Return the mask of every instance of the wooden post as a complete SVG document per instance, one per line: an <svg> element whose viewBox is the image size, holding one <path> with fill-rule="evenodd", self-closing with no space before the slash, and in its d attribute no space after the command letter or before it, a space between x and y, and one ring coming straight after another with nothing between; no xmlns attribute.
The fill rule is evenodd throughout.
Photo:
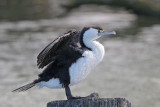
<svg viewBox="0 0 160 107"><path fill-rule="evenodd" d="M96 93L92 93L92 94L84 98L79 99L67 100L62 100L49 102L47 105L47 107L131 107L131 103L124 98L99 98L99 95Z"/></svg>

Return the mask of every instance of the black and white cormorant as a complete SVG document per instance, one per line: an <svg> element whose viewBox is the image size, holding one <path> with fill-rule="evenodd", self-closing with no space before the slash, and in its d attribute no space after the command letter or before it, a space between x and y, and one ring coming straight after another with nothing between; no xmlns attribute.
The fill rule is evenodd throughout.
<svg viewBox="0 0 160 107"><path fill-rule="evenodd" d="M38 75L38 79L36 79L32 82L17 89L13 90L13 92L16 92L25 91L33 87L34 86L43 87L45 86L49 88L65 88L67 99L72 99L77 98L72 96L69 85L70 86L71 86L78 83L82 80L86 78L87 76L96 65L102 60L105 53L104 46L97 41L95 40L98 38L104 35L111 34L115 34L115 32L114 31L110 32L102 31L104 30L100 27L96 26L90 26L88 27L84 27L81 31L71 30L66 33L63 35L57 38L47 45L40 53L37 57L37 64L39 68L45 68L42 73Z"/></svg>

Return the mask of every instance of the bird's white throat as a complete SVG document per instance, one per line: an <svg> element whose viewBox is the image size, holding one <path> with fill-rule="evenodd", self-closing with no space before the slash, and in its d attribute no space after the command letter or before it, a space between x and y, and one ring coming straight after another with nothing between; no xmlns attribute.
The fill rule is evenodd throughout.
<svg viewBox="0 0 160 107"><path fill-rule="evenodd" d="M97 41L95 40L101 36L98 36L98 31L96 29L90 28L89 30L85 32L83 38L83 42L86 46L86 47L90 48L95 57L96 59L97 57L97 61L100 62L102 60L105 53L104 46Z"/></svg>

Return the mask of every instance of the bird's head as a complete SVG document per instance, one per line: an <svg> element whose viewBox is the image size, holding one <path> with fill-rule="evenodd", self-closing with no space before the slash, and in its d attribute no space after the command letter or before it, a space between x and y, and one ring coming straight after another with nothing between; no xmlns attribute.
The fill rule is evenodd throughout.
<svg viewBox="0 0 160 107"><path fill-rule="evenodd" d="M83 40L92 41L97 39L104 35L112 34L116 34L116 32L114 31L109 32L105 31L100 27L96 26L92 26L88 27L84 27L82 30L81 36L82 34L83 36L82 35L83 39Z"/></svg>

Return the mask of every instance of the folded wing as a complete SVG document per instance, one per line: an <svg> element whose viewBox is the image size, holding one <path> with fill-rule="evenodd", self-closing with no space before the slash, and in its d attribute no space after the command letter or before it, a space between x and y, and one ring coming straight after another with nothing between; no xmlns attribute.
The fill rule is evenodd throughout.
<svg viewBox="0 0 160 107"><path fill-rule="evenodd" d="M55 60L58 54L58 52L57 54L58 50L62 50L60 49L64 47L63 46L67 45L70 41L71 42L75 35L76 35L77 31L75 30L71 30L69 31L63 35L57 38L46 46L39 54L37 57L37 64L39 68L42 68L50 63Z"/></svg>

